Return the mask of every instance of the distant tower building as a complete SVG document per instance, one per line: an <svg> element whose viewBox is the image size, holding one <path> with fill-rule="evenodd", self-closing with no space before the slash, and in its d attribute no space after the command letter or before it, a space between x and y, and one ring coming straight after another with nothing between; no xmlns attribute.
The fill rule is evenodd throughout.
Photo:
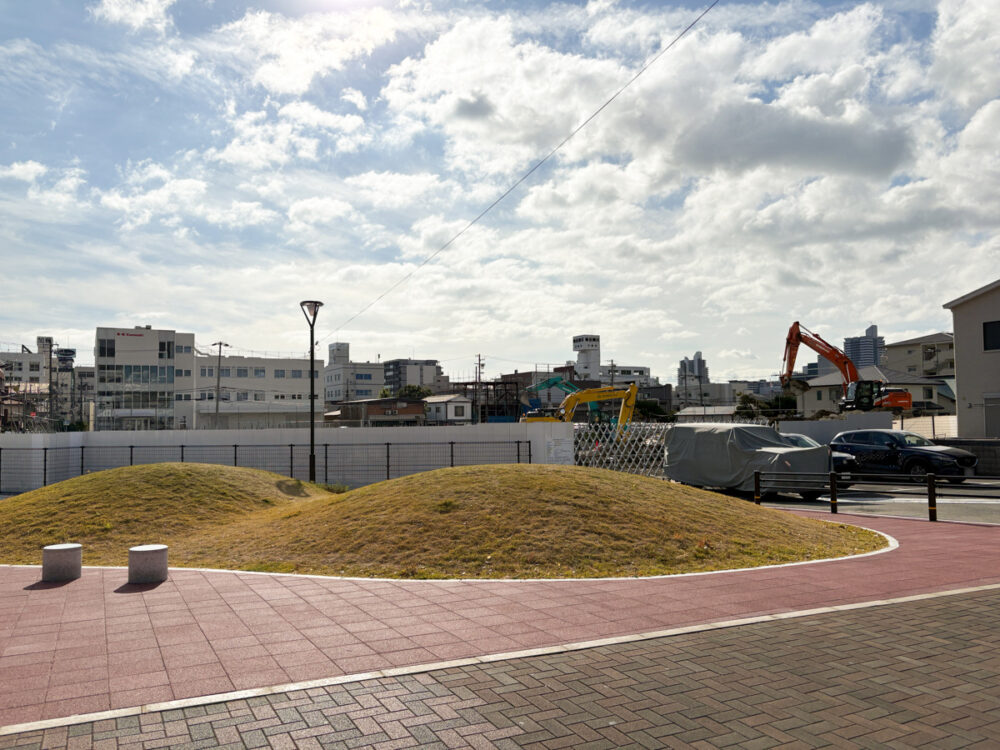
<svg viewBox="0 0 1000 750"><path fill-rule="evenodd" d="M871 325L865 332L864 336L844 338L844 352L858 368L882 364L884 358L885 346L884 338L878 335L877 325Z"/></svg>
<svg viewBox="0 0 1000 750"><path fill-rule="evenodd" d="M573 350L578 353L575 368L580 378L587 379L600 380L600 335L575 335L573 339Z"/></svg>
<svg viewBox="0 0 1000 750"><path fill-rule="evenodd" d="M685 357L680 363L678 370L678 386L685 387L691 384L702 384L710 382L708 368L701 352L697 351L692 359Z"/></svg>
<svg viewBox="0 0 1000 750"><path fill-rule="evenodd" d="M349 351L349 343L339 342L328 344L328 365L344 365L348 364L350 360Z"/></svg>

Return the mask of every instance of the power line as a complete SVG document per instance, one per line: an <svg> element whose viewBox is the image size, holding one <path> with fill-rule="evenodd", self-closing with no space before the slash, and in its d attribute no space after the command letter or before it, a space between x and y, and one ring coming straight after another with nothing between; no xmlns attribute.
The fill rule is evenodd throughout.
<svg viewBox="0 0 1000 750"><path fill-rule="evenodd" d="M718 4L719 0L714 1L703 11L668 44L643 65L631 78L616 91L600 106L566 136L542 158L461 229L436 250L425 258L411 271L395 282L387 289L332 331L316 342L320 343L348 325L412 277L421 269L460 238L558 152L574 137L603 111L609 106L649 68L654 64L697 24L710 11Z"/></svg>

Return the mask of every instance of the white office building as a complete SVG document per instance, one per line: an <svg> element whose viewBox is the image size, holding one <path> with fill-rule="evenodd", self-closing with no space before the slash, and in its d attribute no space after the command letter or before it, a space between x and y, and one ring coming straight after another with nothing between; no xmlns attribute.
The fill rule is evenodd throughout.
<svg viewBox="0 0 1000 750"><path fill-rule="evenodd" d="M577 354L577 361L567 361L567 365L573 366L577 379L600 381L603 386L624 384L634 382L640 387L659 386L659 379L652 376L649 367L616 363L612 360L607 364L601 364L600 336L592 333L573 336L573 349Z"/></svg>
<svg viewBox="0 0 1000 750"><path fill-rule="evenodd" d="M327 406L350 401L378 398L385 384L383 363L379 362L351 362L349 352L349 343L337 342L329 345L329 361L324 369L323 400Z"/></svg>

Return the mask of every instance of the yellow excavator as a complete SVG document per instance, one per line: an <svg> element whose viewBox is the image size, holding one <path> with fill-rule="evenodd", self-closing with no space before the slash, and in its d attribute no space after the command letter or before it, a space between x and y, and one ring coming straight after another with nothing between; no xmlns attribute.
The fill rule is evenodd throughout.
<svg viewBox="0 0 1000 750"><path fill-rule="evenodd" d="M617 420L617 433L619 437L627 428L632 419L636 404L638 389L636 383L631 383L624 387L612 386L579 390L568 394L563 400L553 415L547 415L531 412L521 417L522 422L571 422L578 405L617 399L622 401Z"/></svg>

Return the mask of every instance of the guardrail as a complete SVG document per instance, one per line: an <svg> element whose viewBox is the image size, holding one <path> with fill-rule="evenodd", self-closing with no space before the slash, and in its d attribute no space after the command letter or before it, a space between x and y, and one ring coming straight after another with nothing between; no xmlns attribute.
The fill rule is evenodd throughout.
<svg viewBox="0 0 1000 750"><path fill-rule="evenodd" d="M862 484L868 487L893 486L893 495L926 497L928 521L937 521L938 498L1000 499L1000 477L990 476L974 476L975 484L965 483L962 477L937 476L931 472L916 480L908 475L890 474L856 474L845 475L836 472L824 473L754 472L754 502L759 505L767 493L789 492L807 495L829 493L830 512L835 515L838 511L838 496L860 496L861 492L847 489Z"/></svg>
<svg viewBox="0 0 1000 750"><path fill-rule="evenodd" d="M24 448L0 448L0 495L15 494L88 473L125 466L166 462L219 464L261 469L304 479L308 477L309 444L263 445L255 444L152 446L133 445ZM317 443L315 449L318 481L355 487L409 474L441 468L481 464L532 463L531 440L502 441L392 442L345 444L341 443Z"/></svg>

